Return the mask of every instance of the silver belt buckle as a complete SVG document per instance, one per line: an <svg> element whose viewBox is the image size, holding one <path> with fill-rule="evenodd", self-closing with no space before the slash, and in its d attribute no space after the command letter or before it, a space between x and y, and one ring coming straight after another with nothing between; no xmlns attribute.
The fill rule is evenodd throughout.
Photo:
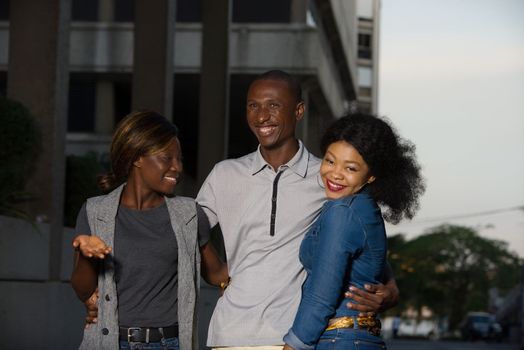
<svg viewBox="0 0 524 350"><path fill-rule="evenodd" d="M139 327L131 327L127 329L127 339L128 343L132 341L130 339L131 337L133 335L129 333L134 330L140 331L142 329ZM148 331L147 333L147 339L149 335L149 333ZM147 330L149 331L149 329Z"/></svg>

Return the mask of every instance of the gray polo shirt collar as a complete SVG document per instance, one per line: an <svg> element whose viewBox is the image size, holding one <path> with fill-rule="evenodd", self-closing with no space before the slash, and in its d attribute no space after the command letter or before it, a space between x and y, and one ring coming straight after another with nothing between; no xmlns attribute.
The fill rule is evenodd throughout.
<svg viewBox="0 0 524 350"><path fill-rule="evenodd" d="M289 162L281 166L290 168L293 172L300 176L304 178L307 173L309 156L309 152L305 151L305 148L300 140L298 140L299 144L299 149L297 152ZM252 162L251 169L251 174L255 175L266 167L271 167L262 156L259 145L256 152Z"/></svg>

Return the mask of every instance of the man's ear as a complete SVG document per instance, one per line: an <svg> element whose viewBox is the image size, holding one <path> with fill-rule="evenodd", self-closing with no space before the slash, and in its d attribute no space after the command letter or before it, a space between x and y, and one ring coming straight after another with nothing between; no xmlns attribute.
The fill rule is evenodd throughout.
<svg viewBox="0 0 524 350"><path fill-rule="evenodd" d="M298 102L295 109L295 113L296 119L297 121L302 119L305 112L305 105L304 101L299 101L301 102Z"/></svg>
<svg viewBox="0 0 524 350"><path fill-rule="evenodd" d="M376 180L376 177L374 176L370 176L367 182L367 184L370 184Z"/></svg>
<svg viewBox="0 0 524 350"><path fill-rule="evenodd" d="M139 168L143 167L142 166L142 157L139 157L138 160L137 159L134 163L133 161L133 166Z"/></svg>

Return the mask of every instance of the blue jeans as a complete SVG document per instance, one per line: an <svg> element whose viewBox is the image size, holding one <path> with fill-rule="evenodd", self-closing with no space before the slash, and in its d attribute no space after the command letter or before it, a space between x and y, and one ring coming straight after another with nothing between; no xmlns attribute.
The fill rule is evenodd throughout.
<svg viewBox="0 0 524 350"><path fill-rule="evenodd" d="M383 340L379 337L373 335L364 329L341 328L339 329L325 331L321 336L316 347L316 350L383 350L387 349Z"/></svg>
<svg viewBox="0 0 524 350"><path fill-rule="evenodd" d="M167 338L157 342L144 343L140 342L129 342L120 340L120 350L179 350L179 342L178 338Z"/></svg>

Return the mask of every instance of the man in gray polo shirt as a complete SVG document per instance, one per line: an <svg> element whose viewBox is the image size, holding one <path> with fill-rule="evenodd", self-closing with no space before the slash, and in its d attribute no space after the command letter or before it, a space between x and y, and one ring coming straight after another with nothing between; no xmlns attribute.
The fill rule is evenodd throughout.
<svg viewBox="0 0 524 350"><path fill-rule="evenodd" d="M215 166L204 183L197 197L197 201L208 216L211 226L220 225L223 234L231 283L218 301L210 323L207 346L216 347L283 346L283 336L291 326L300 301L302 284L305 278L305 273L298 259L299 247L304 235L319 213L325 197L319 176L320 160L310 153L295 136L296 123L302 118L305 108L299 84L287 73L280 71L270 71L256 78L249 87L247 99L247 122L260 143L258 150L241 158L222 161ZM354 291L362 296L363 305L352 305L361 311L377 311L395 303L398 295L395 282L392 278L386 285L371 286L374 293Z"/></svg>

